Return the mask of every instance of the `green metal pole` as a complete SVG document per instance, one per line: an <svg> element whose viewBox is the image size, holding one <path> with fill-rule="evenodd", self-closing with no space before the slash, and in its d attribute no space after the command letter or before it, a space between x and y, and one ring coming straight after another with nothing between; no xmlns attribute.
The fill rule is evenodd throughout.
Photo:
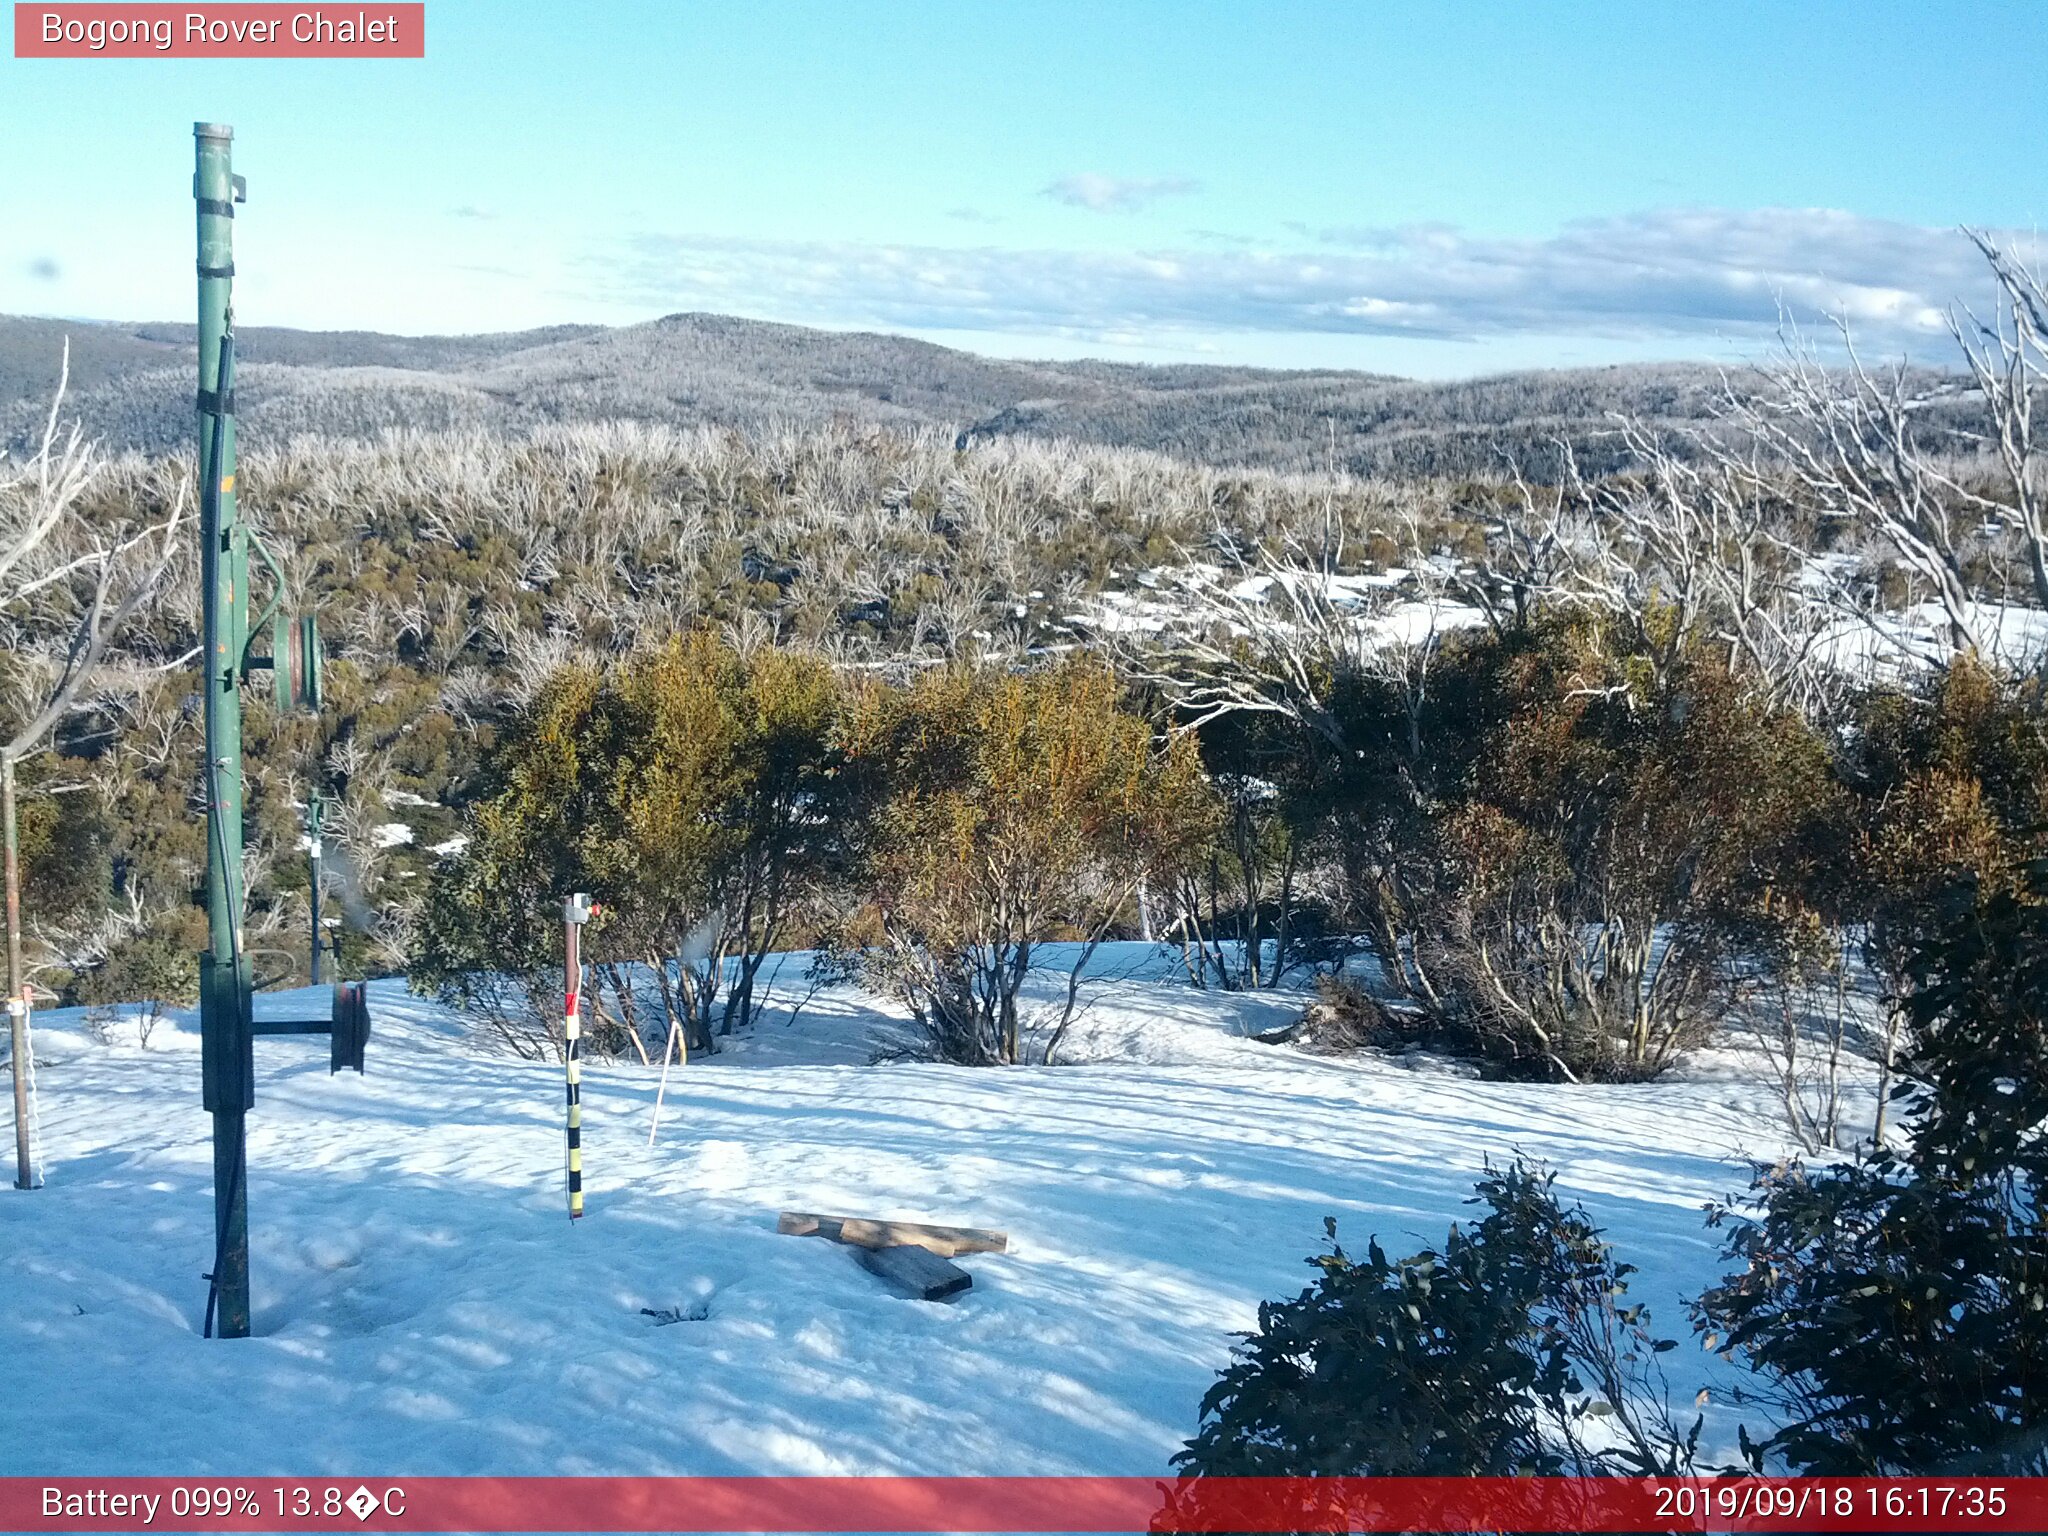
<svg viewBox="0 0 2048 1536"><path fill-rule="evenodd" d="M246 1337L250 1330L245 1116L254 1099L250 972L241 942L243 922L241 879L244 798L240 696L248 615L246 535L236 514L233 406L232 279L235 182L231 169L232 128L196 123L194 195L197 209L199 469L202 553L202 657L206 764L209 948L201 957L201 1010L205 1107L213 1116L216 1245L209 1312L216 1312L219 1337Z"/></svg>

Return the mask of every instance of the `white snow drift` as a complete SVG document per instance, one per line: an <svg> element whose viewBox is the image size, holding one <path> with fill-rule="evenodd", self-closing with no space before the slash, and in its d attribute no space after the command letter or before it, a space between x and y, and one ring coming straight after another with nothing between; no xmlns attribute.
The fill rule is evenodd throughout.
<svg viewBox="0 0 2048 1536"><path fill-rule="evenodd" d="M40 1120L47 1187L0 1193L0 1352L18 1389L0 1395L0 1474L1157 1473L1196 1425L1198 1400L1261 1299L1299 1290L1328 1214L1357 1248L1374 1232L1393 1253L1440 1242L1485 1160L1524 1150L1553 1164L1633 1262L1660 1331L1686 1336L1682 1301L1720 1271L1699 1207L1747 1182L1745 1159L1783 1151L1767 1090L1730 1073L1636 1087L1499 1086L1424 1064L1312 1058L1243 1038L1294 1015L1300 999L1196 994L1142 950L1124 949L1077 1030L1084 1066L982 1070L865 1063L888 1012L846 990L820 993L792 1026L782 1005L733 1050L674 1072L659 1145L645 1146L656 1075L640 1065L592 1065L584 1092L589 1215L573 1227L564 1213L561 1071L472 1047L455 1020L394 982L374 983L370 1076L330 1078L321 1042L261 1039L250 1152L256 1338L231 1343L199 1337L211 1243L210 1157L192 1018L174 1015L142 1046L95 1041L74 1012L40 1019ZM1007 1228L1010 1252L964 1258L975 1288L951 1305L896 1296L836 1244L775 1234L783 1206ZM1684 1400L1710 1379L1709 1360L1689 1346L1667 1357ZM262 997L265 1012L319 1007L304 993ZM789 1000L804 993L798 960L780 986ZM642 1309L703 1313L663 1327Z"/></svg>

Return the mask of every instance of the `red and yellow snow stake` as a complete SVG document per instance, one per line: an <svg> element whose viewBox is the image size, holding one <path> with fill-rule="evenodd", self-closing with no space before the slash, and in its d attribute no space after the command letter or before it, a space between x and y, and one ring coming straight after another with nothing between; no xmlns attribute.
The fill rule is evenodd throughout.
<svg viewBox="0 0 2048 1536"><path fill-rule="evenodd" d="M584 1210L580 1093L580 931L596 909L587 894L576 893L563 903L565 926L565 973L564 1054L566 1074L567 1148L567 1193L570 1219L580 1219Z"/></svg>

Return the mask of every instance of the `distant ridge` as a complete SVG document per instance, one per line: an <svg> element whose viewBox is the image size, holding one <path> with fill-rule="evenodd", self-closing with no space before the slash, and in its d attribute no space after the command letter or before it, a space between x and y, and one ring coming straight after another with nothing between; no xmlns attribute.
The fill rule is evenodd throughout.
<svg viewBox="0 0 2048 1536"><path fill-rule="evenodd" d="M1361 372L997 360L901 336L831 331L690 312L619 328L568 325L490 335L414 337L251 327L239 332L237 393L250 446L299 434L370 438L395 427L521 432L549 422L623 419L752 428L838 419L952 431L965 443L1005 435L1032 435L1144 448L1219 464L1309 471L1336 464L1362 474L1498 473L1509 461L1546 462L1563 436L1601 467L1609 415L1620 410L1672 425L1704 418L1719 384L1719 370L1690 363L1529 372L1458 382L1420 382ZM46 412L64 338L72 344L72 412L111 449L157 452L185 446L192 432L193 332L189 325L80 322L0 316L0 443L17 450Z"/></svg>

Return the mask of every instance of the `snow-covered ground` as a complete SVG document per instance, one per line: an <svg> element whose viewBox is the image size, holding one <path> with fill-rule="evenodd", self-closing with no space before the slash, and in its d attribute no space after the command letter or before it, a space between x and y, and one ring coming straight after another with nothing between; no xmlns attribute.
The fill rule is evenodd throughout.
<svg viewBox="0 0 2048 1536"><path fill-rule="evenodd" d="M584 1087L588 1216L565 1218L561 1068L493 1055L397 981L374 983L370 1075L329 1077L323 1040L261 1038L250 1140L255 1338L230 1344L199 1337L211 1240L209 1123L200 1106L196 1025L174 1014L140 1047L125 1025L89 1034L76 1011L39 1017L39 1119L46 1188L0 1191L0 1356L18 1390L0 1394L0 1474L167 1473L1158 1473L1197 1424L1197 1402L1261 1300L1301 1289L1327 1214L1358 1249L1372 1233L1396 1254L1441 1241L1483 1163L1523 1150L1552 1164L1641 1271L1635 1287L1662 1333L1688 1338L1682 1303L1720 1271L1699 1207L1746 1184L1746 1162L1785 1150L1770 1091L1725 1063L1651 1086L1578 1088L1484 1083L1430 1063L1318 1059L1244 1038L1296 1016L1299 998L1196 994L1141 949L1110 953L1066 1067L987 1070L864 1063L892 1026L885 1010L845 989L812 997L793 1025L783 1004L732 1050L673 1072L659 1143L646 1145L656 1073L638 1064L592 1064ZM775 1233L782 1207L1005 1228L1010 1251L962 1258L974 1289L945 1305L895 1295L836 1244ZM1717 1377L1690 1344L1665 1358L1682 1401ZM321 1009L311 992L261 997L263 1015ZM794 965L778 991L789 1002L806 990ZM1732 1442L1734 1418L1720 1415L1708 1438ZM663 1326L642 1309L702 1314Z"/></svg>
<svg viewBox="0 0 2048 1536"><path fill-rule="evenodd" d="M1365 649L1414 644L1484 623L1483 613L1446 590L1452 563L1442 559L1430 584L1412 582L1416 573L1400 567L1354 574L1326 574L1300 569L1244 575L1202 561L1138 572L1132 586L1104 589L1065 621L1101 635L1154 636L1220 623L1235 636L1247 636L1249 619L1279 586L1317 599L1344 616ZM1895 682L1924 671L1952 652L1946 619L1938 603L1916 603L1898 611L1828 620L1812 640L1814 658L1840 674L1865 682ZM1978 600L1967 605L1967 618L1985 657L2022 673L2037 665L2048 648L2048 612L2018 604ZM1799 580L1817 596L1854 579L1862 566L1858 556L1834 553L1810 556ZM1296 621L1277 617L1263 621L1275 634L1294 630Z"/></svg>
<svg viewBox="0 0 2048 1536"><path fill-rule="evenodd" d="M1861 622L1837 620L1818 637L1815 654L1831 667L1847 676L1894 682L1926 669L1950 653L1946 619L1939 604L1923 603ZM1980 602L1967 605L1968 620L1987 659L2020 673L2037 665L2048 648L2048 612L2020 605Z"/></svg>

